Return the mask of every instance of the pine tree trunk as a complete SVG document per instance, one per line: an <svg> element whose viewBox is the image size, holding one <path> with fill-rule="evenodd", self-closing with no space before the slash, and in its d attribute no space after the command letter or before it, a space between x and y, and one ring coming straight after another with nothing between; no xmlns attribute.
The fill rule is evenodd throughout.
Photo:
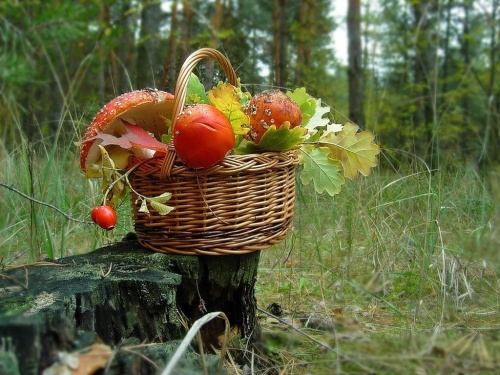
<svg viewBox="0 0 500 375"><path fill-rule="evenodd" d="M362 62L361 29L361 17L360 0L349 0L348 15L348 71L349 93L349 117L351 121L361 125L365 125L364 108L364 78Z"/></svg>
<svg viewBox="0 0 500 375"><path fill-rule="evenodd" d="M431 19L432 5L430 0L423 0L412 4L414 19L415 41L414 74L414 93L416 100L416 108L414 118L414 124L415 128L421 130L419 136L423 140L417 145L416 152L422 156L426 156L429 152L432 155L431 145L433 137L432 130L434 120L431 93L433 89L433 68L432 64L433 58L433 53L431 39Z"/></svg>
<svg viewBox="0 0 500 375"><path fill-rule="evenodd" d="M161 59L159 58L160 36L159 38L162 12L160 2L146 0L142 0L140 39L138 44L137 53L137 88L156 87L160 82L160 73Z"/></svg>
<svg viewBox="0 0 500 375"><path fill-rule="evenodd" d="M178 19L177 10L178 0L172 0L171 13L170 32L168 40L168 44L165 59L163 70L163 74L161 88L169 92L173 93L175 89L176 81L176 67L177 49L178 27Z"/></svg>

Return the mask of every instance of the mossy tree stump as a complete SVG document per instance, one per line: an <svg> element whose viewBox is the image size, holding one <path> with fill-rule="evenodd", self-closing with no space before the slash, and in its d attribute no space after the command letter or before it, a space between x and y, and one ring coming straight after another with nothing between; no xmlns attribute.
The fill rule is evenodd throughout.
<svg viewBox="0 0 500 375"><path fill-rule="evenodd" d="M73 350L99 340L113 348L128 342L139 343L155 343L176 342L184 337L186 330L182 323L182 315L191 323L208 312L221 311L225 313L233 328L238 329L243 340L254 339L258 336L254 290L259 259L259 252L243 255L219 256L200 256L196 257L155 253L143 248L134 239L99 249L87 254L64 258L55 263L40 264L3 271L0 281L0 338L4 351L9 350L18 359L20 374L37 374L56 360L58 352ZM132 374L141 366L140 374L155 373L157 369L145 370L147 363L140 364L141 356L113 360L113 373ZM219 347L219 336L224 332L224 322L220 319L215 319L203 327L202 336L206 348ZM163 353L159 361L167 361L168 353Z"/></svg>

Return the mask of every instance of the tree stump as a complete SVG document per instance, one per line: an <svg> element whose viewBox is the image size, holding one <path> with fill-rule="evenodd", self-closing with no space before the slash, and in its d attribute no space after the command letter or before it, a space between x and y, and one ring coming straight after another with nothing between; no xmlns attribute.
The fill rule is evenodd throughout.
<svg viewBox="0 0 500 375"><path fill-rule="evenodd" d="M259 336L254 289L260 252L245 255L223 256L188 256L155 253L143 248L133 239L102 248L87 254L68 257L55 262L40 263L5 271L0 274L0 349L1 354L13 363L17 360L20 374L38 374L57 360L58 352L69 352L96 342L101 342L112 347L122 347L128 344L162 343L166 345L154 355L152 347L144 345L147 352L142 355L121 355L114 359L109 374L152 374L158 372L158 368L149 363L143 356L148 356L158 366L166 364L169 355L186 332L185 321L189 324L208 312L223 311L242 340L252 340ZM201 330L204 348L220 348L219 337L224 331L224 320L215 318ZM0 354L0 374L7 372L5 363L2 373L2 356Z"/></svg>

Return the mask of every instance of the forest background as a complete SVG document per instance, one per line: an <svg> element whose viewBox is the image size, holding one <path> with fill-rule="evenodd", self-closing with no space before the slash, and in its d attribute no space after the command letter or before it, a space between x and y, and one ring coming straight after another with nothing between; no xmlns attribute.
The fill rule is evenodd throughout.
<svg viewBox="0 0 500 375"><path fill-rule="evenodd" d="M257 91L268 85L284 88L304 87L335 109L339 122L347 118L376 133L382 147L402 149L428 158L478 162L498 161L499 141L499 6L496 0L436 0L406 1L390 0L371 2L350 1L350 17L333 16L338 2L322 0L237 1L233 0L201 1L22 1L6 0L0 5L2 38L0 130L4 139L14 139L16 131L14 117L29 140L38 140L53 135L60 122L70 118L79 120L78 130L82 132L94 113L104 102L120 93L136 88L155 87L173 91L177 73L184 58L195 49L205 46L215 47L226 53L248 90ZM349 55L347 66L337 58L336 46L346 44L333 39L334 31L348 21ZM221 78L212 65L203 75L206 84L211 85Z"/></svg>
<svg viewBox="0 0 500 375"><path fill-rule="evenodd" d="M124 92L149 86L172 92L179 69L188 54L201 47L215 47L227 55L246 89L253 94L273 86L284 90L302 87L332 109L332 120L341 124L350 120L373 132L382 149L379 167L369 177L347 182L338 197L316 196L311 188L298 186L295 226L288 240L261 255L260 277L270 282L256 283L260 307L277 301L288 315L312 318L311 312L329 321L326 329L304 330L297 340L289 329L284 340L271 325L276 364L285 373L368 373L496 373L500 362L499 330L500 326L499 182L500 130L500 0L348 0L348 14L339 15L340 0L176 0L164 1L142 0L2 0L0 4L0 271L10 265L85 252L122 238L132 227L129 201L119 207L119 223L114 231L105 233L88 224L89 211L100 199L99 185L87 182L78 167L78 143L95 114L106 102ZM208 62L196 68L207 89L224 78L217 66ZM339 28L346 28L345 41L333 38ZM348 45L347 55L337 48Z"/></svg>

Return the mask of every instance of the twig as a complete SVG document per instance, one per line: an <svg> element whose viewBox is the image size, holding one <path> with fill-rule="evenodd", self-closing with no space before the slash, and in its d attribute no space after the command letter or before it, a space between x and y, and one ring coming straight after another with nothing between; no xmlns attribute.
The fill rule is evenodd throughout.
<svg viewBox="0 0 500 375"><path fill-rule="evenodd" d="M327 344L320 341L311 336L287 322L272 314L261 308L257 307L257 310L277 320L281 323L292 329L298 333L319 345L328 350L336 354L340 358L350 361L357 365L368 373L372 373L374 371L371 369L345 354L340 353L339 351L333 348Z"/></svg>
<svg viewBox="0 0 500 375"><path fill-rule="evenodd" d="M304 336L319 345L326 349L335 353L339 356L344 356L341 354L336 350L327 344L322 342L311 336L287 322L280 318L257 306L257 310L277 320L281 323L296 331L298 333Z"/></svg>
<svg viewBox="0 0 500 375"><path fill-rule="evenodd" d="M22 287L24 290L28 290L29 282L28 275L28 271L26 267L25 269L25 282L24 284L18 280L13 277L4 274L0 274L0 278L10 281Z"/></svg>
<svg viewBox="0 0 500 375"><path fill-rule="evenodd" d="M111 261L109 268L107 272L105 274L102 268L102 266L100 266L100 271L102 279L103 278L107 277L111 273L112 267L112 263Z"/></svg>
<svg viewBox="0 0 500 375"><path fill-rule="evenodd" d="M144 354L140 352L133 349L137 347L138 348L143 347L140 345L138 346L133 346L121 347L120 349L124 351L135 355L139 357L147 362L156 368L156 370L161 371L162 369L152 360ZM155 345L159 345L157 344L152 344Z"/></svg>
<svg viewBox="0 0 500 375"><path fill-rule="evenodd" d="M175 367L190 344L193 339L204 324L216 318L220 317L224 319L226 323L226 331L228 331L229 322L226 316L223 312L212 312L207 314L195 321L181 343L178 347L176 351L170 359L167 365L163 371L161 375L169 375L174 374ZM221 362L225 354L226 353L221 353Z"/></svg>
<svg viewBox="0 0 500 375"><path fill-rule="evenodd" d="M62 215L69 220L80 223L87 224L93 224L93 222L84 220L77 219L71 216L65 212L55 206L45 202L36 199L11 186L8 185L0 182L0 186L5 188L16 193L25 198L37 204L48 207L54 210Z"/></svg>
<svg viewBox="0 0 500 375"><path fill-rule="evenodd" d="M70 264L58 263L43 261L39 261L37 262L27 263L19 265L12 265L14 266L7 265L3 267L7 270L12 270L18 268L25 267L23 268L29 267L40 266L44 266L63 267L70 266Z"/></svg>

